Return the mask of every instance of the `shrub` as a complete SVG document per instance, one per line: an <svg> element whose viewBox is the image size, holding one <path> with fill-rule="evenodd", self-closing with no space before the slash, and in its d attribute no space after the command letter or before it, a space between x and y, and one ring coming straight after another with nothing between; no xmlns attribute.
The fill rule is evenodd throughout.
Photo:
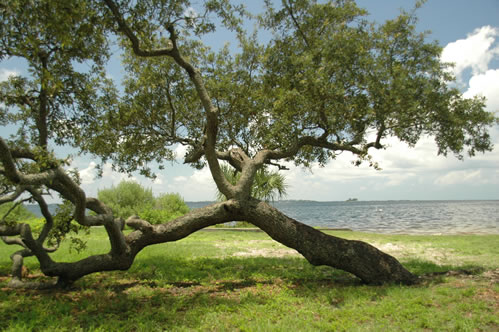
<svg viewBox="0 0 499 332"><path fill-rule="evenodd" d="M151 188L147 189L138 183L133 181L121 181L116 187L114 186L108 189L103 189L98 192L98 198L112 209L115 216L125 219L133 215L138 215L143 210L154 205L154 199Z"/></svg>
<svg viewBox="0 0 499 332"><path fill-rule="evenodd" d="M166 222L177 218L189 212L189 208L180 195L175 193L171 193L167 194L163 194L158 197L154 200L154 205L147 207L140 212L138 216L145 220L146 220L153 224L157 224Z"/></svg>
<svg viewBox="0 0 499 332"><path fill-rule="evenodd" d="M115 188L114 186L108 189L103 189L98 192L98 198L112 209L115 216L125 219L133 215L137 215L141 218L153 224L163 223L179 217L189 212L189 208L180 195L175 193L162 194L155 198L152 193L152 189L146 189L138 183L133 181L122 181Z"/></svg>

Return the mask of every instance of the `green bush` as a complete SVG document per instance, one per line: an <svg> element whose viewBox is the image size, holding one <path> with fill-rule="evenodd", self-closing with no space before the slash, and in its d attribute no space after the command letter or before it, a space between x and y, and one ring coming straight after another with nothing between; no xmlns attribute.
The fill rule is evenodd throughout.
<svg viewBox="0 0 499 332"><path fill-rule="evenodd" d="M145 209L154 205L154 199L151 188L147 189L138 183L133 181L121 181L116 187L114 186L108 189L103 189L98 192L98 198L104 203L111 208L115 216L125 219L133 215L137 215Z"/></svg>
<svg viewBox="0 0 499 332"><path fill-rule="evenodd" d="M171 211L159 210L152 208L147 208L140 212L139 215L140 218L148 221L149 223L154 224L158 224L173 220L174 219L183 215L183 213L172 213Z"/></svg>
<svg viewBox="0 0 499 332"><path fill-rule="evenodd" d="M108 189L103 189L98 192L98 198L112 209L115 216L125 219L133 215L137 215L141 218L153 224L163 223L179 217L189 212L189 208L180 195L175 193L162 194L155 198L152 193L152 189L146 189L137 182L129 181L122 181L115 188L114 186Z"/></svg>
<svg viewBox="0 0 499 332"><path fill-rule="evenodd" d="M158 197L154 200L154 205L146 207L138 214L140 218L144 219L153 224L157 224L166 222L177 218L189 212L189 208L182 198L179 194L170 193L168 194L163 194Z"/></svg>
<svg viewBox="0 0 499 332"><path fill-rule="evenodd" d="M164 210L172 212L177 212L183 214L189 212L189 208L181 196L177 193L169 193L167 194L163 194L155 199L154 207L155 209Z"/></svg>

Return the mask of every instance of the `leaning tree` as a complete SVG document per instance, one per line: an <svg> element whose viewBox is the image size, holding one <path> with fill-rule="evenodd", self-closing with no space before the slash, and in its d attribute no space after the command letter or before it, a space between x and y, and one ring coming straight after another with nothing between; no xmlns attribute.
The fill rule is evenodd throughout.
<svg viewBox="0 0 499 332"><path fill-rule="evenodd" d="M1 85L2 125L15 123L20 130L12 138L0 138L0 174L3 191L0 202L30 198L38 202L44 211L44 194L55 192L73 205L73 220L82 226L105 226L111 247L109 252L72 262L56 262L50 255L43 236L34 237L29 225L0 223L0 235L13 235L26 252L37 257L44 275L57 277L59 284L64 285L93 272L129 268L138 252L148 245L181 239L205 227L234 220L247 221L260 228L277 241L295 249L313 265L326 265L350 272L366 283L377 284L387 282L410 284L418 280L394 258L363 242L347 240L325 234L288 217L270 205L252 196L252 185L258 172L266 167L282 168L290 162L307 167L315 163L325 165L343 151L357 156L357 163L367 162L376 167L369 154L371 149L383 149L387 138L394 137L413 146L423 134L433 136L440 154L453 153L460 158L465 151L471 155L493 149L487 130L498 120L484 109L484 99L466 99L452 86L453 78L439 57L442 48L416 31L414 13L403 13L381 25L365 20L366 13L350 0L339 0L322 3L311 0L284 0L278 6L268 0L262 15L254 16L227 0L207 0L199 7L192 7L189 0L151 0L53 1L10 0L2 9L0 56L24 58L30 69L30 77L13 77ZM95 154L124 172L139 171L146 175L152 175L149 165L175 159L174 150L179 144L189 147L183 161L197 168L208 167L218 189L228 200L193 211L168 223L152 224L135 216L125 221L134 231L126 235L121 230L121 222L104 203L87 196L78 183L78 179L50 149L50 145L70 145L82 152ZM112 42L120 46L126 75L119 90L105 76L104 64ZM233 31L239 46L212 51L201 41L221 30ZM236 183L228 181L222 170L222 164L228 164L240 173ZM242 28L253 19L260 32L248 33ZM51 215L45 211L46 229L52 228ZM85 215L85 208L95 212L91 215Z"/></svg>

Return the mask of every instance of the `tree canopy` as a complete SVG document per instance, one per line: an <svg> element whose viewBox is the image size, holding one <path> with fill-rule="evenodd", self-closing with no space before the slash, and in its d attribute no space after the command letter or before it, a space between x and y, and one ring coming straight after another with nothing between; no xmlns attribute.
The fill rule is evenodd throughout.
<svg viewBox="0 0 499 332"><path fill-rule="evenodd" d="M103 1L9 0L0 5L0 59L15 57L24 59L30 75L11 77L0 85L0 124L18 127L16 135L0 138L0 203L29 199L39 203L46 221L43 233L35 240L28 225L0 223L0 235L19 236L23 239L15 242L37 257L45 274L58 277L60 283L68 283L95 271L128 268L139 251L147 245L180 239L203 227L236 219L251 222L279 241L296 249L315 265L325 264L352 272L367 282L414 282L414 277L393 258L366 244L328 236L289 218L256 197L252 188L261 169L290 161L308 167L313 161L325 165L341 152L349 152L377 167L368 154L371 149L384 149L386 138L393 137L414 146L423 134L434 137L440 155L454 154L459 158L493 149L487 129L498 121L493 114L485 111L483 98L466 98L453 86L448 64L440 62L441 47L416 30L416 12L403 12L397 17L382 24L368 22L366 12L350 0L319 1L309 0L282 0L279 5L267 0L262 14L255 16L227 0L207 0L199 4L185 0ZM100 199L88 197L80 187L78 174L67 170L68 159L55 157L53 146L71 145L83 153L91 153L124 172L140 171L149 176L151 162L163 164L174 159L173 149L179 144L189 147L184 162L198 168L208 166L218 189L228 200L175 218L173 222L155 225L140 217L129 218L126 223L136 231L125 236L111 207ZM44 197L55 192L73 205L73 219L82 226L105 226L111 245L111 252L70 263L60 263L52 260L44 243L53 222ZM204 35L221 28L232 30L239 42L237 53L227 47L214 51L202 43ZM123 51L123 66L126 76L120 87L106 76L105 66L114 43ZM221 165L224 161L241 174L234 184L225 177ZM246 33L243 23L248 20L256 22L259 32ZM257 33L269 34L271 40L261 44Z"/></svg>
<svg viewBox="0 0 499 332"><path fill-rule="evenodd" d="M164 31L169 37L156 37L169 23L151 13L141 13L142 20L149 22L147 27L134 32L124 21L118 28L127 36L122 42L127 47L124 61L127 77L124 83L125 94L116 113L114 109L106 112L112 120L109 124L109 132L100 133L114 139L115 144L97 146L88 150L111 158L126 169L140 168L152 160L162 161L172 158L171 150L164 148L184 144L191 148L185 162L194 164L201 161L205 131L210 126L205 114L207 109L216 114L216 139L214 146L220 158L231 160L226 151L238 146L250 159L259 156L264 163L281 160L293 160L298 164L309 165L313 160L325 164L338 153L348 151L366 160L370 148L381 149L387 137L395 137L413 146L423 134L433 136L441 154L453 153L461 159L465 151L470 155L492 149L486 127L494 122L493 115L484 111L484 100L480 98L465 99L459 91L448 84L454 80L447 71L448 65L440 62L441 47L435 42L428 42L425 35L416 31L416 17L414 13L405 13L381 25L366 22L364 10L357 8L353 1L337 1L321 4L311 1L283 1L282 8L275 9L268 1L266 13L258 18L263 30L272 33L273 39L267 44L260 44L256 36L239 35L240 54L231 54L227 48L215 53L195 39L187 39L189 29ZM200 100L199 89L192 81L191 69L202 78L207 100ZM123 19L121 12L140 12L139 6L114 11L116 16ZM146 54L137 57L133 50L140 45Z"/></svg>

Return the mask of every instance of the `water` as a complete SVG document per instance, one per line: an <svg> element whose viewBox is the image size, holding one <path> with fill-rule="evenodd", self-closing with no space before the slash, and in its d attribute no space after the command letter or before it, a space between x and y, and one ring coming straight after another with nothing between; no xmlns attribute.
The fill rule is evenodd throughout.
<svg viewBox="0 0 499 332"><path fill-rule="evenodd" d="M285 201L280 201L273 203L274 206L290 217L309 225L314 226L333 228L346 228L357 231L383 233L428 234L461 234L465 233L482 234L499 234L499 201L368 201L346 202ZM187 203L193 208L204 206L207 202Z"/></svg>

